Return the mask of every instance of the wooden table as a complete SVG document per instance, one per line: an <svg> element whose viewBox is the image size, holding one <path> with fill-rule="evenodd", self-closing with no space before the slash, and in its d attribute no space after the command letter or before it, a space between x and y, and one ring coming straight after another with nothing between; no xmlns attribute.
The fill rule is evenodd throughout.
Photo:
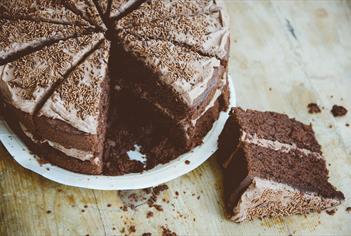
<svg viewBox="0 0 351 236"><path fill-rule="evenodd" d="M344 210L351 205L351 127L346 127L346 123L351 123L351 111L346 117L334 118L329 112L334 104L342 105L351 110L351 1L331 1L293 1L271 1L226 1L231 20L232 43L230 71L236 86L239 104L241 107L282 112L308 123L312 123L316 132L329 166L331 182L344 192L346 200L332 216L325 213L289 217L272 220L255 221L250 223L234 224L225 219L223 214L222 183L220 172L214 157L191 173L168 183L169 189L162 192L157 203L163 207L163 211L159 211L144 204L134 209L120 210L123 203L117 191L96 191L63 186L47 180L22 168L14 162L4 148L0 148L0 235L122 235L126 234L137 235L147 232L157 235L162 233L161 225L181 235L234 235L238 234L259 235L310 235L351 234L351 214ZM316 102L323 108L322 113L313 115L308 113L306 105L311 102ZM153 217L146 217L148 211L153 211ZM131 232L130 226L135 226L136 233Z"/></svg>

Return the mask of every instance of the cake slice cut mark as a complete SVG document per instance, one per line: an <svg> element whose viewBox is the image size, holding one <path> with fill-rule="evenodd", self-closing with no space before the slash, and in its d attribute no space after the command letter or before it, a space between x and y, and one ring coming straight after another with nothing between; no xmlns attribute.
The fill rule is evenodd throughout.
<svg viewBox="0 0 351 236"><path fill-rule="evenodd" d="M119 20L133 12L134 10L138 9L139 6L145 2L145 0L136 0L132 1L130 0L128 1L133 2L127 7L121 11L115 14L116 15L111 15L111 14L113 14L112 10L113 11L115 9L112 9L114 3L119 1L117 0L112 0L112 3L110 15L111 16L109 16L112 21L119 21ZM118 7L118 2L117 5Z"/></svg>
<svg viewBox="0 0 351 236"><path fill-rule="evenodd" d="M0 66L13 61L22 57L40 50L45 47L53 44L59 41L88 34L92 32L91 28L82 27L44 22L36 22L28 20L16 20L0 19L1 24L3 29L0 34L1 41L0 43L2 49L0 49ZM16 39L14 43L13 39Z"/></svg>
<svg viewBox="0 0 351 236"><path fill-rule="evenodd" d="M105 31L106 30L106 26L93 0L66 0L65 3L66 7L76 14L84 19L92 25L93 25L98 28L97 29L101 31Z"/></svg>
<svg viewBox="0 0 351 236"><path fill-rule="evenodd" d="M101 0L103 1L96 0L92 0L102 20L106 26L108 30L112 27L110 27L109 15L111 10L112 0ZM103 7L102 4L107 5ZM106 9L103 9L104 8Z"/></svg>
<svg viewBox="0 0 351 236"><path fill-rule="evenodd" d="M66 7L64 1L40 0L2 0L0 3L0 17L8 19L20 19L60 24L66 24L91 27L90 23Z"/></svg>

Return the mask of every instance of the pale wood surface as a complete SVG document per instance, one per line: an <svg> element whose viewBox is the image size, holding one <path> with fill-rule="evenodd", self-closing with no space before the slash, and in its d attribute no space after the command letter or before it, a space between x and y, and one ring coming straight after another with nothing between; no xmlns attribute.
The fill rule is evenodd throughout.
<svg viewBox="0 0 351 236"><path fill-rule="evenodd" d="M180 235L311 235L351 235L351 214L344 210L351 205L351 127L346 127L346 123L351 123L351 110L346 117L334 118L329 112L333 104L339 104L351 109L351 1L250 1L227 1L227 6L231 19L232 45L230 70L236 86L239 105L248 108L283 112L313 125L330 167L331 182L345 193L346 200L332 217L325 213L290 217L274 220L255 221L238 225L227 221L223 215L221 176L214 157L191 173L168 183L169 189L161 194L159 202L163 207L163 213L152 209L154 216L146 220L146 214L150 209L146 204L126 212L119 209L123 204L117 191L95 191L63 186L45 179L24 169L15 163L4 149L0 147L0 235L119 235L128 234L128 227L135 224L136 232L130 235L140 235L145 232L150 232L154 235L161 234L161 225L166 226ZM318 102L324 109L321 114L309 115L305 106L310 102ZM169 200L169 204L162 202L162 198ZM179 198L174 192L179 191ZM125 233L121 233L125 227Z"/></svg>

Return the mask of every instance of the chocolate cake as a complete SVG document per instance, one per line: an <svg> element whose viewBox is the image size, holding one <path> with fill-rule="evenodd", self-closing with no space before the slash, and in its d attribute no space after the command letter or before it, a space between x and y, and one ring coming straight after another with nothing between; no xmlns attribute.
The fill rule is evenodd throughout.
<svg viewBox="0 0 351 236"><path fill-rule="evenodd" d="M3 29L0 33L0 93L6 120L14 131L18 134L34 153L49 162L72 171L89 174L108 174L115 175L141 171L169 161L199 144L222 112L227 109L229 96L227 77L227 64L229 52L229 36L222 5L214 0L185 1L181 0L166 1L156 0L147 1L133 0L37 0L31 1L5 0L0 3L0 19ZM129 155L135 148L148 157L145 163L130 159Z"/></svg>
<svg viewBox="0 0 351 236"><path fill-rule="evenodd" d="M306 214L310 212L319 211L338 205L344 199L344 195L328 182L328 172L325 159L322 155L321 148L316 139L311 126L292 119L285 115L272 112L262 112L251 110L244 110L240 108L233 108L219 139L219 162L223 168L224 179L225 202L228 215L231 220L238 222L259 218L285 216L295 214Z"/></svg>

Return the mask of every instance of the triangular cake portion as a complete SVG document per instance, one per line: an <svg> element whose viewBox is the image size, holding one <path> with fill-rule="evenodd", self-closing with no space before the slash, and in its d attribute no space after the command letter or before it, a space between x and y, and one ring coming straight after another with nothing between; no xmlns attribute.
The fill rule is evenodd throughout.
<svg viewBox="0 0 351 236"><path fill-rule="evenodd" d="M67 7L93 25L94 25L102 30L106 30L107 29L100 15L98 10L93 1L94 0L66 0L66 3Z"/></svg>
<svg viewBox="0 0 351 236"><path fill-rule="evenodd" d="M220 162L224 169L224 189L227 212L231 220L237 222L268 217L276 217L297 214L306 214L312 212L317 212L340 204L345 196L329 183L326 161L322 155L320 146L315 138L312 128L282 114L271 112L263 112L234 108L219 139L219 152Z"/></svg>
<svg viewBox="0 0 351 236"><path fill-rule="evenodd" d="M92 34L60 41L52 45L43 48L43 49L20 58L3 66L3 74L0 83L1 94L2 98L14 111L22 123L29 128L33 128L32 116L38 106L56 84L62 81L64 75L76 64L81 60L84 55L92 49L103 36L102 34Z"/></svg>
<svg viewBox="0 0 351 236"><path fill-rule="evenodd" d="M87 29L79 27L72 25L67 25L57 24L45 22L38 22L23 20L16 20L0 19L1 28L0 35L0 64L6 61L7 57L14 57L20 52L33 50L46 44L53 41L81 35L87 33Z"/></svg>
<svg viewBox="0 0 351 236"><path fill-rule="evenodd" d="M166 41L170 41L174 43L186 46L195 51L205 55L214 56L223 60L228 60L229 43L229 30L220 11L208 14L202 13L194 15L179 15L168 18L158 18L152 21L147 19L147 23L133 26L124 30L129 33L146 39L156 39ZM146 13L144 17L153 17ZM140 20L140 16L136 16L138 17L135 21ZM118 30L122 30L124 29L117 29Z"/></svg>
<svg viewBox="0 0 351 236"><path fill-rule="evenodd" d="M224 69L219 60L214 57L203 56L197 53L184 47L178 46L170 42L158 40L140 40L132 35L126 35L120 34L121 45L118 62L120 70L115 72L116 78L121 78L119 86L113 87L120 87L129 91L135 96L151 103L154 108L177 127L178 132L182 139L181 143L186 146L191 145L194 133L192 128L196 121L203 113L214 98L218 98L226 85L226 77L224 74Z"/></svg>
<svg viewBox="0 0 351 236"><path fill-rule="evenodd" d="M83 25L87 26L89 23L81 17L77 15L65 6L65 0L0 0L0 18L17 19L26 19L38 21L44 21L57 23Z"/></svg>
<svg viewBox="0 0 351 236"><path fill-rule="evenodd" d="M99 173L102 169L102 160L103 148L106 130L108 102L109 86L107 66L108 60L110 43L104 40L99 47L68 75L68 77L58 86L54 92L48 99L38 113L36 119L37 136L41 138L41 144L46 143L53 149L59 152L60 158L49 157L51 162L58 165L75 171L87 173ZM63 156L66 161L62 161Z"/></svg>

